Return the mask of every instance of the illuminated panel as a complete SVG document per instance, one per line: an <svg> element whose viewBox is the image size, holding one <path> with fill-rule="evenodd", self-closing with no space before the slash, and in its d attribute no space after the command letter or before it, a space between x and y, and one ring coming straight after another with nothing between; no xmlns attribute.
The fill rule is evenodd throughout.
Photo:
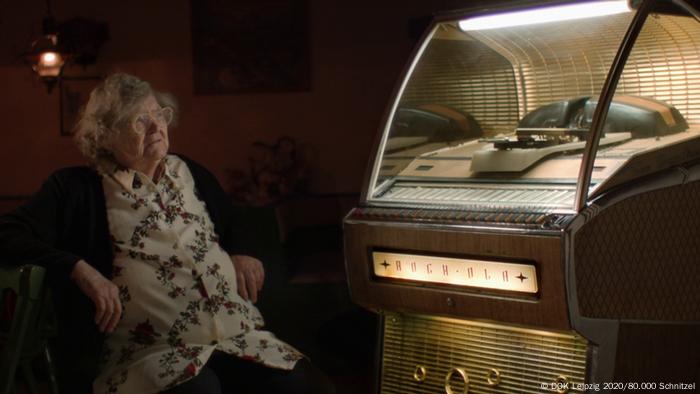
<svg viewBox="0 0 700 394"><path fill-rule="evenodd" d="M374 252L373 253L373 269L376 276L386 278L445 284L460 286L502 290L527 293L537 293L538 289L535 266L530 264L521 264L472 259L452 258L382 252Z"/></svg>

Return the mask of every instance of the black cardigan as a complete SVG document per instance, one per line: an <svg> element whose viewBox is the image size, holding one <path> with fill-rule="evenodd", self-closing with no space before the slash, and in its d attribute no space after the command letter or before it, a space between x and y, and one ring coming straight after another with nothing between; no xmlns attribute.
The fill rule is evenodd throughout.
<svg viewBox="0 0 700 394"><path fill-rule="evenodd" d="M100 176L93 169L86 167L73 167L60 170L51 175L41 188L27 203L10 213L0 217L0 264L35 264L46 268L59 320L59 360L62 367L59 378L65 391L74 392L87 392L96 372L96 358L99 353L102 339L93 320L95 311L93 304L72 282L69 277L75 263L81 259L85 260L107 277L111 279L113 256L108 227L105 199ZM204 202L219 238L219 245L230 254L248 254L236 242L237 229L233 222L233 209L230 201L213 175L203 167L182 156L193 176L198 195Z"/></svg>

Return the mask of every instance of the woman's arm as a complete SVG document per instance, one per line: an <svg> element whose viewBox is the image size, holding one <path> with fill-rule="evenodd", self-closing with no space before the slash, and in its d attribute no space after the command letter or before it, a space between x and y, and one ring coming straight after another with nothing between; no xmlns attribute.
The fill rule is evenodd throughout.
<svg viewBox="0 0 700 394"><path fill-rule="evenodd" d="M98 326L101 332L112 332L121 318L122 307L119 295L119 289L114 283L107 279L97 270L84 260L80 260L75 265L71 274L71 278L84 294L90 298L95 305L96 311L94 321Z"/></svg>
<svg viewBox="0 0 700 394"><path fill-rule="evenodd" d="M0 258L3 263L18 265L23 264L33 264L47 268L48 274L58 281L72 280L86 296L92 300L96 308L95 322L102 331L111 331L118 321L121 314L121 305L118 295L118 288L98 271L79 256L58 247L63 238L71 236L71 227L67 223L67 192L79 193L80 189L72 181L66 170L53 174L27 203L12 212L0 217ZM72 212L73 215L80 215L80 212Z"/></svg>

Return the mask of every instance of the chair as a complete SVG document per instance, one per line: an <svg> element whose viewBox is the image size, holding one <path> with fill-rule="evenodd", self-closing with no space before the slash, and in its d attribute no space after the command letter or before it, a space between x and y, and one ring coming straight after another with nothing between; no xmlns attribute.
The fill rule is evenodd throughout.
<svg viewBox="0 0 700 394"><path fill-rule="evenodd" d="M15 391L15 379L18 368L22 373L26 381L28 390L32 394L38 394L31 365L32 361L41 355L46 363L49 379L49 389L52 394L58 393L51 355L48 345L48 334L50 329L47 324L50 311L48 296L44 283L45 270L41 267L29 265L19 267L0 265L0 302L0 381L0 394L8 394Z"/></svg>

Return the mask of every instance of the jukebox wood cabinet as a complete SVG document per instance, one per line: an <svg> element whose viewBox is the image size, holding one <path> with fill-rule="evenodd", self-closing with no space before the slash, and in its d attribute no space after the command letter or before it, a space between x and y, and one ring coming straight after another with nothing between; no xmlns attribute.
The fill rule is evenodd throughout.
<svg viewBox="0 0 700 394"><path fill-rule="evenodd" d="M387 113L368 172L361 203L347 215L344 224L346 266L352 300L381 315L377 392L384 393L519 393L697 389L700 371L700 13L681 0L667 1L598 1L579 3L519 3L518 7L460 12L437 18L414 53Z"/></svg>

